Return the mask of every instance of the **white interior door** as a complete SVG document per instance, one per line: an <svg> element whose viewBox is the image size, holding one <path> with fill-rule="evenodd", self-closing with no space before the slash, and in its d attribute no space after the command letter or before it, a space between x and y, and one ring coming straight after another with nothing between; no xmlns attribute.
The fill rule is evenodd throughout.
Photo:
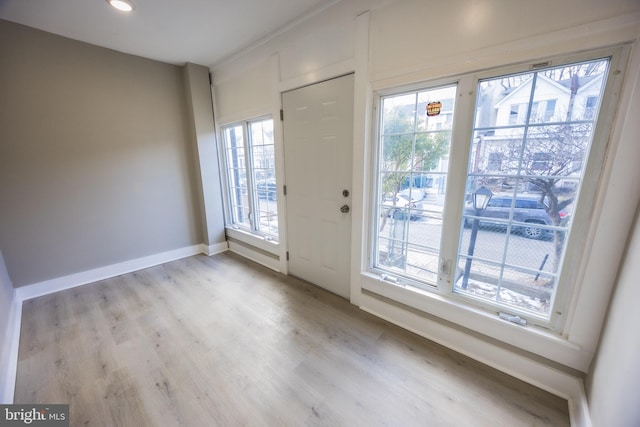
<svg viewBox="0 0 640 427"><path fill-rule="evenodd" d="M347 211L351 205L353 116L353 75L349 75L283 93L285 166L287 193L286 198L288 230L289 270L291 274L311 282L346 298L350 296L349 274L350 256L351 213Z"/></svg>

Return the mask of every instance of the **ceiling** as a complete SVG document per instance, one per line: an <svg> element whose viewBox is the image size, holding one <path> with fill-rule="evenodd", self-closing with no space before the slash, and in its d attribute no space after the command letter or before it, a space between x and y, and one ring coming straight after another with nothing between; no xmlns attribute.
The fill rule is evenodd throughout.
<svg viewBox="0 0 640 427"><path fill-rule="evenodd" d="M164 62L181 65L187 61L211 67L245 48L259 42L281 28L338 1L334 0L132 0L136 9L128 14L115 10L104 0L0 0L0 18L96 45Z"/></svg>

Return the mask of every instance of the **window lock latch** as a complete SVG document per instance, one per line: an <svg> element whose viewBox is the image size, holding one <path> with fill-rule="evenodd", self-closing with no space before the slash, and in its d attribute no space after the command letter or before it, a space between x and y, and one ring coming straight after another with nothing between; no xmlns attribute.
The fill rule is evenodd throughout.
<svg viewBox="0 0 640 427"><path fill-rule="evenodd" d="M518 324L522 326L526 326L527 323L526 319L521 318L520 316L508 314L500 311L499 316L500 318L507 321Z"/></svg>
<svg viewBox="0 0 640 427"><path fill-rule="evenodd" d="M381 280L393 283L398 283L398 281L396 277L390 276L386 274L382 274L381 276Z"/></svg>

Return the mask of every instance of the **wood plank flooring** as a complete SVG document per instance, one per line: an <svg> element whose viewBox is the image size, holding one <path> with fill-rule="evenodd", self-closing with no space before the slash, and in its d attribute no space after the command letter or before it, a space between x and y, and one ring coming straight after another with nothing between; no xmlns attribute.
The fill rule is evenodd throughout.
<svg viewBox="0 0 640 427"><path fill-rule="evenodd" d="M229 252L209 257L197 256L24 302L15 403L69 403L71 426L531 426L569 426L567 402L365 313L344 300L307 283L277 274Z"/></svg>

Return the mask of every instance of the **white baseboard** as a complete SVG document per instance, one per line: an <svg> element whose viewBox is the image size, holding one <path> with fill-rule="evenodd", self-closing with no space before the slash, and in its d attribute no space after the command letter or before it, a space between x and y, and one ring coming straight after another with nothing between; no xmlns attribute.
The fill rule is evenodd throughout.
<svg viewBox="0 0 640 427"><path fill-rule="evenodd" d="M572 427L591 427L588 405L582 379L547 364L540 360L536 360L497 345L478 336L471 335L445 324L428 319L406 310L399 308L367 295L362 294L360 301L361 309L471 358L567 400Z"/></svg>
<svg viewBox="0 0 640 427"><path fill-rule="evenodd" d="M255 262L273 270L280 273L280 263L279 259L271 257L261 252L254 250L247 246L237 243L233 241L229 241L229 250Z"/></svg>
<svg viewBox="0 0 640 427"><path fill-rule="evenodd" d="M575 395L569 398L568 401L571 424L574 427L592 427L592 425L587 397L583 381L580 379L575 391Z"/></svg>
<svg viewBox="0 0 640 427"><path fill-rule="evenodd" d="M118 263L41 282L17 288L16 290L17 296L20 301L24 301L41 296L99 281L162 264L168 262L202 253L209 255L227 250L225 241L223 243L209 246L202 244L187 247L164 252Z"/></svg>
<svg viewBox="0 0 640 427"><path fill-rule="evenodd" d="M208 245L202 244L202 250L201 252L205 254L210 256L213 255L227 251L229 248L228 243L229 242L226 241L212 245Z"/></svg>
<svg viewBox="0 0 640 427"><path fill-rule="evenodd" d="M8 318L8 324L6 325L5 342L0 344L0 404L12 404L14 400L14 395L16 379L21 322L22 310L22 302L17 297L16 292L14 292Z"/></svg>

